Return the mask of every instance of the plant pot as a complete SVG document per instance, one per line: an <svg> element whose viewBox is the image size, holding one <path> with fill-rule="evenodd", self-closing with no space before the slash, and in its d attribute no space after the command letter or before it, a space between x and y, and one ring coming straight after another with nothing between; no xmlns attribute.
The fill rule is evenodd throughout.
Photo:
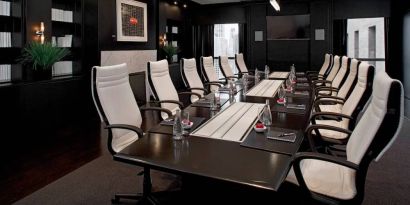
<svg viewBox="0 0 410 205"><path fill-rule="evenodd" d="M52 70L50 69L35 69L37 70L30 69L28 73L28 80L33 81L50 80L52 77Z"/></svg>

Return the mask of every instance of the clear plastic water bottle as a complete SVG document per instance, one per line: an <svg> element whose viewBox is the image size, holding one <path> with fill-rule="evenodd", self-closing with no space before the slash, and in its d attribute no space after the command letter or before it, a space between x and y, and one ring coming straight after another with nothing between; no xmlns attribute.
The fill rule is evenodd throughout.
<svg viewBox="0 0 410 205"><path fill-rule="evenodd" d="M270 127L272 124L272 116L270 106L269 99L266 99L266 102L263 110L262 117L262 122L266 128L265 132L265 136L270 136Z"/></svg>
<svg viewBox="0 0 410 205"><path fill-rule="evenodd" d="M269 77L270 69L268 65L265 65L265 79L268 79Z"/></svg>
<svg viewBox="0 0 410 205"><path fill-rule="evenodd" d="M255 85L259 83L260 77L260 75L257 66L255 69Z"/></svg>
<svg viewBox="0 0 410 205"><path fill-rule="evenodd" d="M234 98L235 93L235 89L236 89L233 82L231 80L229 83L229 99L231 103L234 102L235 96Z"/></svg>
<svg viewBox="0 0 410 205"><path fill-rule="evenodd" d="M183 137L183 129L181 119L181 112L178 108L176 111L176 113L174 118L173 133L173 139L176 140L181 140Z"/></svg>

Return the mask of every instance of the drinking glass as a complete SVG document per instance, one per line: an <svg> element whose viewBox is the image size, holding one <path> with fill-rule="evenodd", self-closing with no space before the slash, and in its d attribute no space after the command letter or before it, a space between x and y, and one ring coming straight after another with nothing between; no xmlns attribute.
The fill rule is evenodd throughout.
<svg viewBox="0 0 410 205"><path fill-rule="evenodd" d="M216 90L212 92L210 101L211 105L211 110L217 110L218 108L219 103L220 105L220 95L219 90Z"/></svg>
<svg viewBox="0 0 410 205"><path fill-rule="evenodd" d="M292 83L290 78L289 77L286 81L286 89L288 92L292 91Z"/></svg>
<svg viewBox="0 0 410 205"><path fill-rule="evenodd" d="M185 110L182 110L181 113L181 120L182 126L184 130L183 129L183 134L188 134L188 132L189 131L185 130L190 128L190 120L189 111Z"/></svg>
<svg viewBox="0 0 410 205"><path fill-rule="evenodd" d="M284 99L285 95L285 90L283 85L281 85L278 92L278 97L280 100Z"/></svg>

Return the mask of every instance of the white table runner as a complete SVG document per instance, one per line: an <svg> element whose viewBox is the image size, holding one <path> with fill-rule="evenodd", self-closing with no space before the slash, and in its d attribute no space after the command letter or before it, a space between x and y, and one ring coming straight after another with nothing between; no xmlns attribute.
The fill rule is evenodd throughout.
<svg viewBox="0 0 410 205"><path fill-rule="evenodd" d="M281 80L263 80L257 85L255 87L248 91L246 95L248 96L267 97L274 97L278 89L282 84L285 81Z"/></svg>
<svg viewBox="0 0 410 205"><path fill-rule="evenodd" d="M287 79L289 75L289 72L279 72L275 71L277 72L272 72L269 76L269 78L274 78L283 79Z"/></svg>
<svg viewBox="0 0 410 205"><path fill-rule="evenodd" d="M250 103L240 102L236 102L228 107L227 109L221 112L217 115L191 133L192 136L206 137L211 138L227 140L241 142L246 135L251 129L251 128L257 119L258 113L258 108L264 107L264 104Z"/></svg>

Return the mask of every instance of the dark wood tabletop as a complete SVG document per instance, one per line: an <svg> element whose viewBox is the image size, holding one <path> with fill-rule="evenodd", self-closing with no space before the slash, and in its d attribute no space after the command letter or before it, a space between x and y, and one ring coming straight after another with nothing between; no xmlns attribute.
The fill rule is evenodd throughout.
<svg viewBox="0 0 410 205"><path fill-rule="evenodd" d="M285 147L278 152L272 152L261 149L257 149L241 146L241 142L228 141L216 139L191 136L185 136L183 140L178 141L172 140L172 126L166 125L160 126L168 126L171 128L160 129L157 124L146 127L153 127L152 131L148 131L144 136L120 152L114 155L114 160L136 165L148 167L162 171L179 174L188 174L216 179L250 186L264 189L277 191L284 180L290 168L292 156L298 149L294 146L287 151ZM273 125L271 127L291 129L300 133L307 125L310 111L310 99L305 97L303 98L295 98L291 100L301 104L306 104L306 109L304 114L297 113L272 111ZM188 106L185 110L189 111L191 117L201 117L204 123L219 111L212 111L207 107ZM241 89L235 96L235 101L240 102L248 102L265 103L265 98L244 96ZM220 111L225 109L232 103L228 100L221 106ZM276 104L276 96L270 100L271 108ZM228 98L227 94L222 93L220 98ZM298 136L303 138L303 135L298 134ZM298 140L299 146L302 139ZM155 130L160 130L157 134Z"/></svg>

